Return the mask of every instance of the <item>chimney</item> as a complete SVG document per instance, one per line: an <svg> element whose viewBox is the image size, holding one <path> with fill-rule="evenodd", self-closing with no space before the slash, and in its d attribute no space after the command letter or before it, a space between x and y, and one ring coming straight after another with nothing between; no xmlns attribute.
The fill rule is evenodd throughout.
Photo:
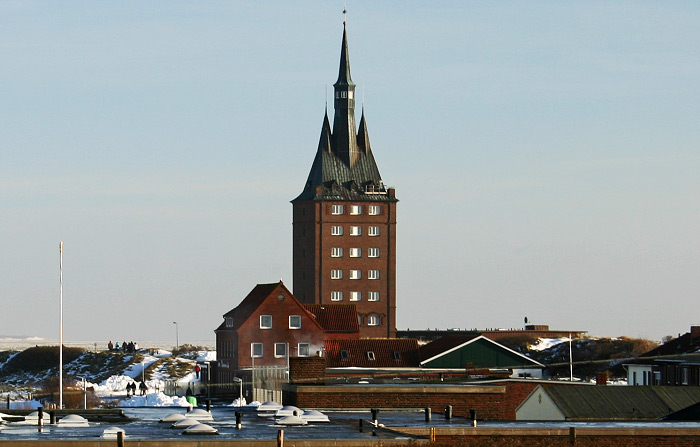
<svg viewBox="0 0 700 447"><path fill-rule="evenodd" d="M596 377L596 385L607 385L608 375L608 371L603 371L605 372L599 372Z"/></svg>
<svg viewBox="0 0 700 447"><path fill-rule="evenodd" d="M700 326L691 326L690 331L690 341L692 345L699 337L700 339Z"/></svg>

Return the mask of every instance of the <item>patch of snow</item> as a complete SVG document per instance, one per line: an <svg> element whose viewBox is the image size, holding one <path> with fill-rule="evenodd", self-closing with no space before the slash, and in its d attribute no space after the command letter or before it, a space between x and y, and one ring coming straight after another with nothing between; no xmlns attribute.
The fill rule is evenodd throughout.
<svg viewBox="0 0 700 447"><path fill-rule="evenodd" d="M536 344L529 346L529 349L533 351L541 351L545 350L562 343L569 342L571 339L567 337L560 338L540 338Z"/></svg>
<svg viewBox="0 0 700 447"><path fill-rule="evenodd" d="M190 406L185 397L172 396L168 396L161 392L154 393L143 396L134 396L128 399L123 400L120 402L120 406L125 407L188 407Z"/></svg>
<svg viewBox="0 0 700 447"><path fill-rule="evenodd" d="M203 362L207 362L207 361L211 362L216 361L216 351L198 351L198 356L195 361Z"/></svg>

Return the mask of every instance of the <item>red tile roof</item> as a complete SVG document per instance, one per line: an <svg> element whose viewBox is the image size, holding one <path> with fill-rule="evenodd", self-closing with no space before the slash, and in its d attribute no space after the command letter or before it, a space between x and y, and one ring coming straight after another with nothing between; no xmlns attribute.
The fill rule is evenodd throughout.
<svg viewBox="0 0 700 447"><path fill-rule="evenodd" d="M324 330L326 332L359 332L359 328L356 308L355 304L304 304L305 309L313 315L316 320Z"/></svg>
<svg viewBox="0 0 700 447"><path fill-rule="evenodd" d="M418 347L418 341L414 339L360 339L358 340L326 340L324 343L326 362L327 367L417 367L419 363L417 355Z"/></svg>

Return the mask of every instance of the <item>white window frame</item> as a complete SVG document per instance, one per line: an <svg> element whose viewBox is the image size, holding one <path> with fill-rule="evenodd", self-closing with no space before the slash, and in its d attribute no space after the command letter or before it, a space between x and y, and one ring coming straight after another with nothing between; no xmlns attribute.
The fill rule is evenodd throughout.
<svg viewBox="0 0 700 447"><path fill-rule="evenodd" d="M368 208L368 215L381 215L381 206L377 205L370 205Z"/></svg>
<svg viewBox="0 0 700 447"><path fill-rule="evenodd" d="M290 315L289 318L289 329L301 329L302 325L302 320L301 315ZM298 321L298 324L293 324L293 319Z"/></svg>
<svg viewBox="0 0 700 447"><path fill-rule="evenodd" d="M361 292L357 291L351 291L350 294L349 301L361 301L362 297L362 296Z"/></svg>
<svg viewBox="0 0 700 447"><path fill-rule="evenodd" d="M367 252L367 256L371 258L379 258L380 256L380 249L376 247L371 247L373 248L369 248Z"/></svg>
<svg viewBox="0 0 700 447"><path fill-rule="evenodd" d="M369 291L368 293L368 297L367 301L377 302L380 301L380 292L376 291Z"/></svg>
<svg viewBox="0 0 700 447"><path fill-rule="evenodd" d="M361 215L362 213L362 205L351 205L350 208L350 215Z"/></svg>
<svg viewBox="0 0 700 447"><path fill-rule="evenodd" d="M344 206L342 205L331 205L331 214L334 215L340 215L344 214Z"/></svg>
<svg viewBox="0 0 700 447"><path fill-rule="evenodd" d="M375 280L381 279L380 278L380 271L378 270L368 270L368 279Z"/></svg>
<svg viewBox="0 0 700 447"><path fill-rule="evenodd" d="M369 226L368 229L368 236L374 237L380 235L380 227L378 226Z"/></svg>
<svg viewBox="0 0 700 447"><path fill-rule="evenodd" d="M263 343L257 343L253 342L255 343L251 343L251 357L254 358L262 358L264 354L264 348ZM256 351L256 347L259 347L260 354L258 355L255 354Z"/></svg>
<svg viewBox="0 0 700 447"><path fill-rule="evenodd" d="M343 257L343 248L341 247L332 247L331 250L331 257L337 258L339 257Z"/></svg>
<svg viewBox="0 0 700 447"><path fill-rule="evenodd" d="M343 299L343 291L331 291L331 301L342 301Z"/></svg>
<svg viewBox="0 0 700 447"><path fill-rule="evenodd" d="M380 322L379 316L373 315L371 315L367 317L367 325L370 326L377 326L381 323Z"/></svg>
<svg viewBox="0 0 700 447"><path fill-rule="evenodd" d="M274 357L277 358L286 358L287 356L287 344L285 343L275 343L274 352ZM284 353L282 354L278 354L278 350L279 348L283 348Z"/></svg>
<svg viewBox="0 0 700 447"><path fill-rule="evenodd" d="M343 273L342 269L332 269L330 273L331 279L342 279L343 277Z"/></svg>
<svg viewBox="0 0 700 447"><path fill-rule="evenodd" d="M361 248L355 247L349 249L349 257L353 258L357 258L361 257Z"/></svg>
<svg viewBox="0 0 700 447"><path fill-rule="evenodd" d="M349 279L354 280L360 280L362 277L361 270L350 270L349 277Z"/></svg>
<svg viewBox="0 0 700 447"><path fill-rule="evenodd" d="M310 343L298 343L297 350L297 356L300 357L309 357L310 355Z"/></svg>
<svg viewBox="0 0 700 447"><path fill-rule="evenodd" d="M339 225L335 225L331 226L331 235L336 236L342 236L343 234L343 226Z"/></svg>
<svg viewBox="0 0 700 447"><path fill-rule="evenodd" d="M225 326L228 327L232 327L234 326L234 322L233 317L226 317L225 320Z"/></svg>
<svg viewBox="0 0 700 447"><path fill-rule="evenodd" d="M260 315L260 329L272 329L272 316L270 315ZM265 321L268 317L269 319L269 324L264 324L264 319Z"/></svg>
<svg viewBox="0 0 700 447"><path fill-rule="evenodd" d="M351 226L350 229L350 236L361 236L362 232L362 227L360 226Z"/></svg>

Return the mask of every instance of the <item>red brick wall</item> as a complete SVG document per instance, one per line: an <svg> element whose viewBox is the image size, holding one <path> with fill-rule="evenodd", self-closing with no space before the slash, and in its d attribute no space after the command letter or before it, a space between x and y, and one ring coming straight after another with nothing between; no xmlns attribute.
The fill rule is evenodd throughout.
<svg viewBox="0 0 700 447"><path fill-rule="evenodd" d="M295 358L290 358L290 368L289 372L290 376L290 383L298 384L309 383L317 383L325 379L326 362L324 357L299 357Z"/></svg>

